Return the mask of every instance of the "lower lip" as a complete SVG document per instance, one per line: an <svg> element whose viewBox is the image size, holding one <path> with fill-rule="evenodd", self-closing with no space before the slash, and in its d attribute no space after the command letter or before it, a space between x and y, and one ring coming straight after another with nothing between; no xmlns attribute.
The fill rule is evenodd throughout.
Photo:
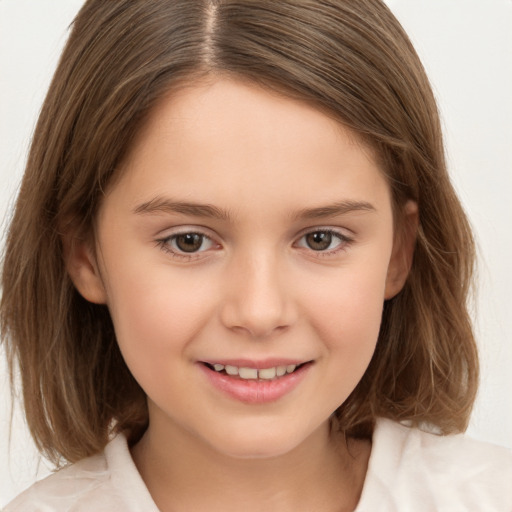
<svg viewBox="0 0 512 512"><path fill-rule="evenodd" d="M305 377L312 364L312 363L305 364L292 373L270 380L253 379L245 380L238 377L232 377L225 374L212 370L200 362L199 365L213 386L229 396L239 401L249 404L261 404L274 402L280 399L295 389Z"/></svg>

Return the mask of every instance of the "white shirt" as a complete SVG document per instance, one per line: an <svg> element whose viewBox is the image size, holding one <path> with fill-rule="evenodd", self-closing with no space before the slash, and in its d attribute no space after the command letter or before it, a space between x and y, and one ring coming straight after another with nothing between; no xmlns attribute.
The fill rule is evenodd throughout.
<svg viewBox="0 0 512 512"><path fill-rule="evenodd" d="M373 436L371 456L361 498L355 512L389 512L393 511L414 512L463 512L512 512L512 451L507 449L469 439L462 435L440 436L409 428L389 420L379 419ZM124 436L119 435L106 446L104 452L63 469L30 487L7 506L4 512L159 512L133 462Z"/></svg>

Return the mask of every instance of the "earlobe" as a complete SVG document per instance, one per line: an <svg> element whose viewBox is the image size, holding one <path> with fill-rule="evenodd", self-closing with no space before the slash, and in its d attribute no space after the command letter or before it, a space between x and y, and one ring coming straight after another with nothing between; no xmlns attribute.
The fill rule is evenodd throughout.
<svg viewBox="0 0 512 512"><path fill-rule="evenodd" d="M77 290L87 301L98 304L105 304L107 299L103 282L99 270L95 256L90 244L83 240L73 237L63 240L66 265L66 268L71 279Z"/></svg>
<svg viewBox="0 0 512 512"><path fill-rule="evenodd" d="M390 299L397 295L402 289L407 279L412 264L419 219L418 206L415 201L409 200L405 205L402 212L403 218L401 219L399 231L395 236L392 254L390 260L386 281L385 294L385 299Z"/></svg>

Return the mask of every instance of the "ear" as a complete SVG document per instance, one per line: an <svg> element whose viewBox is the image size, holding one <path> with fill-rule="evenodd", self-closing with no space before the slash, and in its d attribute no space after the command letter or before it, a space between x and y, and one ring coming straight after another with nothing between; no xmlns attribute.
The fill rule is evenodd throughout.
<svg viewBox="0 0 512 512"><path fill-rule="evenodd" d="M392 252L388 268L385 291L385 299L390 299L399 293L402 289L408 276L412 263L419 219L418 212L418 207L415 201L409 200L404 206L400 215L404 216L400 219L399 226L395 235Z"/></svg>
<svg viewBox="0 0 512 512"><path fill-rule="evenodd" d="M97 263L94 251L92 247L92 243L73 236L70 236L63 239L66 268L71 279L78 291L87 301L98 304L105 304L107 300L107 296Z"/></svg>

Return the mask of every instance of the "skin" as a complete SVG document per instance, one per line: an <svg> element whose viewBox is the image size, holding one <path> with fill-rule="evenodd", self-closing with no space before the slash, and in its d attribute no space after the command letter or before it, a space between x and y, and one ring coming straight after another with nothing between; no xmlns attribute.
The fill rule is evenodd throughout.
<svg viewBox="0 0 512 512"><path fill-rule="evenodd" d="M156 107L137 138L115 184L108 191L98 214L96 248L76 243L67 264L75 284L86 300L109 305L122 355L148 397L150 423L147 432L133 450L133 458L160 510L222 510L337 511L354 509L361 493L370 450L369 442L341 439L329 430L329 416L344 402L364 374L376 346L384 300L399 292L407 275L413 245L394 235L390 189L370 150L338 123L312 107L241 81L217 78L169 95ZM239 357L255 362L271 357L312 361L298 385L275 402L252 404L232 398L211 384L199 362ZM198 251L183 254L175 234L201 233ZM335 232L327 249L311 248L309 233L326 236L326 228ZM416 216L415 205L408 203L405 213L412 223ZM215 211L179 206L175 203L209 205ZM334 205L329 211L317 209Z"/></svg>

